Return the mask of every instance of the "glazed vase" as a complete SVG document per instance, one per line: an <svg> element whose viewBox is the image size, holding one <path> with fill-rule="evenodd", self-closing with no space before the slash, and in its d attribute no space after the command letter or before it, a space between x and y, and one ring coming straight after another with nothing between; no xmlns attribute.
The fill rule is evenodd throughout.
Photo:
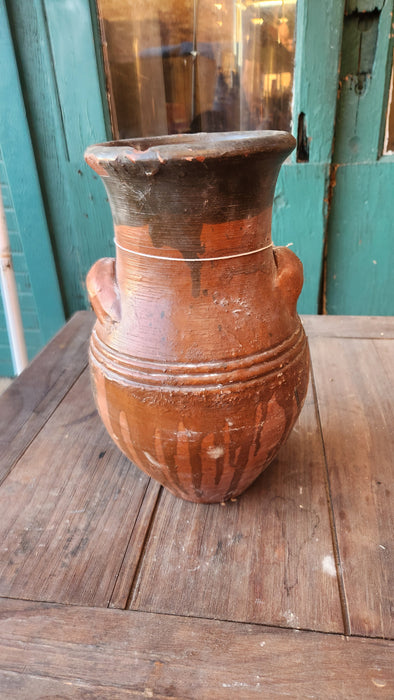
<svg viewBox="0 0 394 700"><path fill-rule="evenodd" d="M297 420L307 391L309 364L307 340L295 307L303 284L302 264L287 247L274 247L271 238L271 215L274 191L280 166L295 146L293 137L286 132L264 131L164 136L106 143L88 148L85 161L103 178L114 220L116 257L96 261L87 277L88 294L97 318L90 341L90 368L97 409L111 437L128 458L175 495L193 502L214 503L236 497L247 489L273 459Z"/></svg>

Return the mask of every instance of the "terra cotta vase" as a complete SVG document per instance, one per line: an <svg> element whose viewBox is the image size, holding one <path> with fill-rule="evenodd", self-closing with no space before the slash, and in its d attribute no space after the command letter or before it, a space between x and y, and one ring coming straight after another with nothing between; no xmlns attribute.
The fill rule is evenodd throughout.
<svg viewBox="0 0 394 700"><path fill-rule="evenodd" d="M309 363L308 344L295 307L303 282L302 264L289 248L273 247L271 240L271 212L276 180L281 164L295 146L293 136L283 132L251 132L165 136L106 143L88 148L85 156L88 163L103 179L109 198L115 226L116 260L108 257L95 263L88 274L87 288L97 319L90 343L90 365L97 408L106 427L116 444L132 461L176 495L195 502L218 502L238 496L251 484L276 455L299 415L307 391Z"/></svg>

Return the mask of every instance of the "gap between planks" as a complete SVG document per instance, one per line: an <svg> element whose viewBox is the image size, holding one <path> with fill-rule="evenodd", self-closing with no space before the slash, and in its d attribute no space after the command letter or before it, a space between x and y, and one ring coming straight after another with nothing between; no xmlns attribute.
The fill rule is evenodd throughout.
<svg viewBox="0 0 394 700"><path fill-rule="evenodd" d="M391 495L394 403L392 393L394 348L391 340L332 338L316 337L310 340L316 392L321 422L337 541L341 559L341 572L346 598L351 634L379 638L392 638L390 602L392 591L392 537L393 513Z"/></svg>
<svg viewBox="0 0 394 700"><path fill-rule="evenodd" d="M135 583L137 580L155 516L160 500L163 487L151 478L148 483L135 520L124 554L108 604L107 608L112 608L127 609L132 597ZM131 580L127 586L128 572L132 570ZM133 552L137 553L133 556Z"/></svg>
<svg viewBox="0 0 394 700"><path fill-rule="evenodd" d="M263 630L293 633L312 634L319 635L322 637L331 637L343 640L357 639L362 640L375 640L378 642L394 642L394 637L386 637L375 635L365 635L355 632L348 633L337 631L326 631L309 627L290 627L272 623L268 623L248 621L246 622L224 617L217 617L192 614L183 614L167 612L152 612L152 610L127 608L110 605L106 607L100 605L69 602L66 603L49 600L35 599L31 597L27 598L0 595L0 608L3 603L15 603L28 604L40 606L52 606L58 609L63 608L66 610L70 608L97 611L116 611L120 613L128 614L132 615L137 614L153 616L160 618L173 618L185 621L191 620L212 623L217 623L253 627Z"/></svg>
<svg viewBox="0 0 394 700"><path fill-rule="evenodd" d="M313 364L311 361L311 380L316 412L318 426L320 432L323 454L325 469L325 481L327 497L327 502L331 533L332 537L332 544L336 568L339 596L341 604L342 613L345 635L349 636L351 631L350 618L343 577L343 572L339 546L333 505L330 479L327 461L326 450L321 419L317 394Z"/></svg>

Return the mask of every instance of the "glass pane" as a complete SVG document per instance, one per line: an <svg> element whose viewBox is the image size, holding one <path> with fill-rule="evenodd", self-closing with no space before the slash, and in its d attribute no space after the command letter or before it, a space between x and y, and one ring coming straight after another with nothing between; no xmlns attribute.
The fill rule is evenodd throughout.
<svg viewBox="0 0 394 700"><path fill-rule="evenodd" d="M296 0L167 0L97 0L102 32L103 49L114 135L118 138L204 131L248 130L261 128L290 130L294 55Z"/></svg>
<svg viewBox="0 0 394 700"><path fill-rule="evenodd" d="M391 78L390 84L388 105L387 114L386 129L384 149L385 154L394 154L394 54L393 56L393 62Z"/></svg>

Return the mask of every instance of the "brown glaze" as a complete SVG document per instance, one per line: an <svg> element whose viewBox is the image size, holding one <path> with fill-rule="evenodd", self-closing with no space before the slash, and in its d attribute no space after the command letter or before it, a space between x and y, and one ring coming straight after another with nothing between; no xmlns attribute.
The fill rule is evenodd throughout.
<svg viewBox="0 0 394 700"><path fill-rule="evenodd" d="M116 259L100 259L89 272L87 283L90 299L98 319L91 338L90 363L97 408L108 431L125 455L179 497L198 502L220 502L243 492L270 462L290 432L301 409L308 385L309 357L306 338L295 308L302 286L302 264L289 249L271 247L271 210L276 181L281 163L295 146L293 136L283 132L246 132L158 137L90 146L85 159L104 179L115 223Z"/></svg>

